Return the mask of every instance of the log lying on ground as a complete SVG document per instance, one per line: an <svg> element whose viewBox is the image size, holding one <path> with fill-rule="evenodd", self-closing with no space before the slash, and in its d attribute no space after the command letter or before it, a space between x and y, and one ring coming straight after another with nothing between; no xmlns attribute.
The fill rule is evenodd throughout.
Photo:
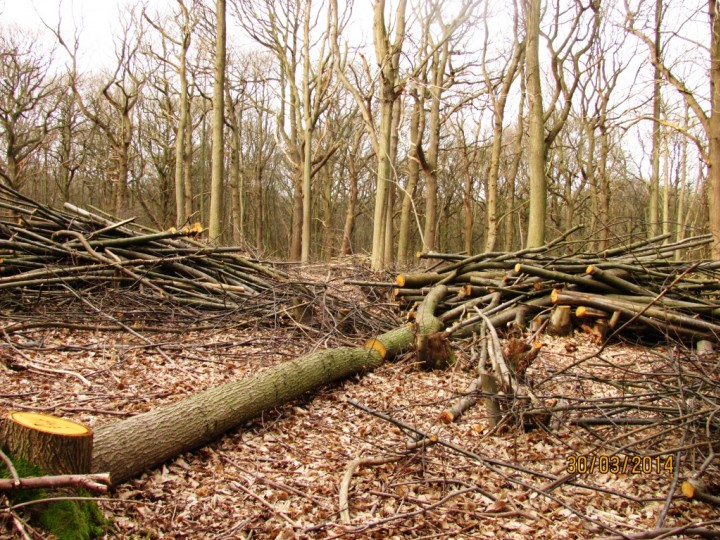
<svg viewBox="0 0 720 540"><path fill-rule="evenodd" d="M242 423L256 417L265 411L283 404L323 385L344 379L357 373L372 370L411 347L416 337L416 332L411 324L377 336L361 348L341 348L315 352L266 370L253 377L225 384L194 395L180 401L116 423L96 428L91 471L109 472L113 483L121 483L184 452L200 447ZM432 315L435 305L442 297L446 288L438 287L421 307L422 315L418 333L442 329L442 324Z"/></svg>

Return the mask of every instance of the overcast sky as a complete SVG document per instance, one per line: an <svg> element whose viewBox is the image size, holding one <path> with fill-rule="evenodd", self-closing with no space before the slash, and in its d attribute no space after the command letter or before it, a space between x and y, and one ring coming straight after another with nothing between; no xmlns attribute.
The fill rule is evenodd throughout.
<svg viewBox="0 0 720 540"><path fill-rule="evenodd" d="M63 21L62 29L64 37L71 41L75 27L79 29L81 53L83 60L93 65L103 64L113 58L114 45L113 36L117 28L121 13L126 5L136 5L138 0L0 0L0 19L4 25L15 25L22 29L38 32L50 41L49 33L42 26L42 20L53 27L57 25L59 18ZM151 0L150 5L166 4L168 0Z"/></svg>

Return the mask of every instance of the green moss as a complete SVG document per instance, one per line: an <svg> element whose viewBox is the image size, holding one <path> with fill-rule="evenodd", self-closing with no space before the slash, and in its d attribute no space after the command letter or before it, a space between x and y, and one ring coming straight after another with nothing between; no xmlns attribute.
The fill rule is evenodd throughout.
<svg viewBox="0 0 720 540"><path fill-rule="evenodd" d="M28 513L30 520L61 540L90 540L101 536L109 525L96 503L89 500L61 500L57 501L41 502L24 507ZM43 489L21 490L7 492L11 502L15 504L57 497L86 497L90 494L84 490L61 488L55 490ZM32 477L45 475L42 470L21 460L12 460L17 472L20 477ZM0 478L9 478L9 472L4 464L0 464Z"/></svg>

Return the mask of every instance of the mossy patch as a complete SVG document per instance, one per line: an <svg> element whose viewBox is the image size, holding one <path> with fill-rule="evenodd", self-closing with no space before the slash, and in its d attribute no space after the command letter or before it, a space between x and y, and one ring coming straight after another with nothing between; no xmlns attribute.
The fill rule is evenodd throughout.
<svg viewBox="0 0 720 540"><path fill-rule="evenodd" d="M108 526L108 522L95 502L90 500L57 500L28 505L24 509L31 522L39 526L56 537L60 540L89 540L102 536ZM7 492L8 497L12 504L28 502L60 497L86 497L90 496L89 492L79 489L60 488L53 490L45 489L20 490ZM43 470L19 460L12 460L19 477L29 477L44 476ZM4 463L0 463L0 478L10 478L9 472Z"/></svg>

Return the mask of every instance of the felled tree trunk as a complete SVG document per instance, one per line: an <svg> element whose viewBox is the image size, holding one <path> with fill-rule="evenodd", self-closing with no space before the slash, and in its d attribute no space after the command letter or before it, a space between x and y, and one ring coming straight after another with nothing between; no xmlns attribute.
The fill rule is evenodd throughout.
<svg viewBox="0 0 720 540"><path fill-rule="evenodd" d="M53 416L29 412L10 412L4 420L0 432L0 442L8 451L11 456L36 466L47 473L59 475L70 474L84 474L90 471L93 442L93 433L91 429L81 424Z"/></svg>
<svg viewBox="0 0 720 540"><path fill-rule="evenodd" d="M356 373L373 369L412 346L416 337L413 325L407 325L373 338L363 348L341 348L315 352L266 370L253 377L229 383L210 389L177 402L125 420L96 428L92 465L92 472L110 472L113 484L121 483L184 452L201 447L234 427L259 415L264 411L281 405L325 384L344 379ZM423 328L441 328L443 324L431 321L436 302L442 296L430 295L423 308L425 314Z"/></svg>

